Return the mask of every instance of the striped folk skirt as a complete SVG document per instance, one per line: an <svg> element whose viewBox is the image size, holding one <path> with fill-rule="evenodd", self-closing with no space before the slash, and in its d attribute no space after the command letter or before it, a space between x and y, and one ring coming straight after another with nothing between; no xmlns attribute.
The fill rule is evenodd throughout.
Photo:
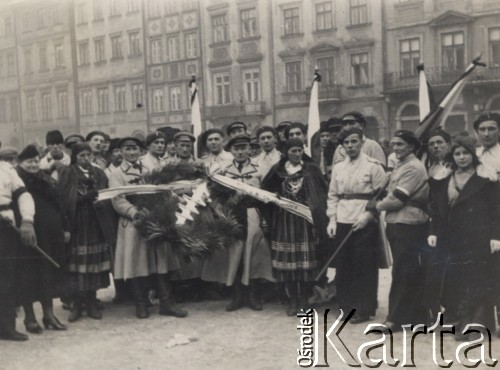
<svg viewBox="0 0 500 370"><path fill-rule="evenodd" d="M91 205L83 204L76 210L74 235L71 236L69 262L66 268L70 274L70 290L74 293L89 291L94 291L109 286L110 283L109 274L111 268L110 251L110 246L106 243L94 210Z"/></svg>
<svg viewBox="0 0 500 370"><path fill-rule="evenodd" d="M282 209L277 209L274 215L274 222L271 240L272 254L272 264L274 277L280 282L303 281L313 281L318 271L318 263L316 253L316 246L313 225L308 222L303 218L295 215Z"/></svg>

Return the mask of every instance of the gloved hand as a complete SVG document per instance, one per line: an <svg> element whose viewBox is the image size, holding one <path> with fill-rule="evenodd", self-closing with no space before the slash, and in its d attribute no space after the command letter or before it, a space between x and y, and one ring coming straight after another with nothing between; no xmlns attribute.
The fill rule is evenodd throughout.
<svg viewBox="0 0 500 370"><path fill-rule="evenodd" d="M94 189L90 189L87 193L86 195L86 199L91 202L94 202L98 197L98 191Z"/></svg>
<svg viewBox="0 0 500 370"><path fill-rule="evenodd" d="M337 225L336 221L330 221L330 222L327 227L327 233L330 238L334 238L336 234L337 226Z"/></svg>
<svg viewBox="0 0 500 370"><path fill-rule="evenodd" d="M435 235L429 235L427 241L429 246L432 247L436 247L437 243L437 236Z"/></svg>
<svg viewBox="0 0 500 370"><path fill-rule="evenodd" d="M33 246L37 244L36 237L34 227L32 222L23 220L21 224L20 229L21 239L24 245L29 246Z"/></svg>
<svg viewBox="0 0 500 370"><path fill-rule="evenodd" d="M377 200L369 200L365 208L365 210L374 214L378 214L378 211L376 207L377 203Z"/></svg>
<svg viewBox="0 0 500 370"><path fill-rule="evenodd" d="M490 240L490 242L491 252L494 253L500 251L500 241L498 240Z"/></svg>
<svg viewBox="0 0 500 370"><path fill-rule="evenodd" d="M369 211L362 213L357 219L355 223L352 225L353 231L357 231L363 229L373 218L373 216Z"/></svg>

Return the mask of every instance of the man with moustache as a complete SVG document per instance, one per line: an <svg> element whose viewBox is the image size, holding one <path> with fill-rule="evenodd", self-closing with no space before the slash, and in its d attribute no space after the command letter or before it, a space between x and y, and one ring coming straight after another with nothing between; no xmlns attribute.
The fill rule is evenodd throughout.
<svg viewBox="0 0 500 370"><path fill-rule="evenodd" d="M272 166L278 162L281 158L281 154L276 148L276 133L274 129L270 126L263 126L258 129L256 135L262 149L262 151L253 161L258 165L261 172L264 177L267 174Z"/></svg>
<svg viewBox="0 0 500 370"><path fill-rule="evenodd" d="M224 135L222 130L216 128L212 128L204 132L201 138L202 142L208 150L208 154L202 157L201 159L205 164L210 174L217 172L228 164L232 161L233 157L230 153L223 150L223 137Z"/></svg>
<svg viewBox="0 0 500 370"><path fill-rule="evenodd" d="M146 285L146 278L152 276L157 279L157 290L160 302L159 314L178 317L186 317L188 313L175 305L172 287L168 273L173 270L178 270L178 261L173 261L173 255L168 249L172 247L167 243L159 243L149 246L134 225L145 217L144 213L133 204L125 196L119 196L112 199L113 207L120 217L118 231L114 264L114 279L130 280L136 308L136 318L143 319L149 317L149 311L147 306ZM123 161L119 169L111 173L109 184L111 188L132 185L142 184L145 171L139 160L140 152L143 145L139 139L132 137L126 137L121 140L119 145L122 151Z"/></svg>
<svg viewBox="0 0 500 370"><path fill-rule="evenodd" d="M294 122L290 124L285 133L287 141L289 139L296 138L300 139L304 144L307 144L307 128L303 123L299 122Z"/></svg>
<svg viewBox="0 0 500 370"><path fill-rule="evenodd" d="M108 164L106 160L103 155L103 150L106 134L100 131L91 131L86 137L86 142L91 146L92 152L91 164L100 168L103 170L107 169Z"/></svg>
<svg viewBox="0 0 500 370"><path fill-rule="evenodd" d="M193 152L193 146L196 139L194 135L187 131L179 131L173 137L175 145L176 151L175 155L167 158L166 163L194 163Z"/></svg>
<svg viewBox="0 0 500 370"><path fill-rule="evenodd" d="M164 160L162 159L165 154L166 143L165 140L165 135L160 131L156 131L149 134L146 139L146 147L148 148L148 152L139 159L144 168L146 172L150 173L154 170L158 169L164 164Z"/></svg>

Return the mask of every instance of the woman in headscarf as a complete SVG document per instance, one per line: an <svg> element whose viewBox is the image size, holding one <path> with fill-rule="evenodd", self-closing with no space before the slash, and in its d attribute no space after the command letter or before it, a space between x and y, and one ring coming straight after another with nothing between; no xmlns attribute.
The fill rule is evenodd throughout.
<svg viewBox="0 0 500 370"><path fill-rule="evenodd" d="M261 188L268 191L278 194L282 197L309 206L313 219L313 225L302 217L293 214L277 206L271 206L267 216L271 230L272 258L273 273L278 282L285 283L290 299L290 305L287 311L288 316L293 316L302 308L306 308L308 298L311 292L311 284L314 280L320 263L318 259L318 244L327 239L326 231L328 222L326 214L326 198L328 186L319 168L310 157L304 155L304 142L298 138L288 139L284 146L284 157L275 165L271 169L263 180Z"/></svg>
<svg viewBox="0 0 500 370"><path fill-rule="evenodd" d="M102 314L98 307L96 295L97 290L109 286L109 272L111 267L110 254L110 246L106 241L93 204L98 195L98 191L107 187L108 183L105 173L100 169L90 163L92 150L88 144L79 143L72 146L71 165L63 170L60 175L59 185L63 198L65 210L69 221L71 236L67 269L70 274L72 300L69 321L72 322L78 320L82 315L82 304L85 303L88 316L94 319L102 319Z"/></svg>
<svg viewBox="0 0 500 370"><path fill-rule="evenodd" d="M40 155L35 145L28 145L19 155L19 165L17 169L18 173L35 202L35 213L34 224L38 245L42 249L60 265L64 265L65 243L69 241L70 235L68 231L59 193L55 181L47 174L40 170ZM43 331L38 323L33 308L33 302L40 302L43 310L43 324L46 329L61 330L66 330L66 326L62 324L54 314L52 299L62 294L64 276L62 271L53 265L32 248L24 247L19 251L21 257L18 263L18 282L19 302L23 307L25 315L24 324L28 332L37 334Z"/></svg>
<svg viewBox="0 0 500 370"><path fill-rule="evenodd" d="M470 137L460 137L455 139L451 147L450 158L452 173L444 179L430 181L432 218L428 242L429 246L444 248L448 255L444 288L444 295L453 306L451 308L457 313L456 340L468 339L466 335L461 332L468 323L479 323L494 331L495 327L493 304L493 263L492 252L496 250L500 244L500 188L495 170L482 166L476 154L474 139Z"/></svg>

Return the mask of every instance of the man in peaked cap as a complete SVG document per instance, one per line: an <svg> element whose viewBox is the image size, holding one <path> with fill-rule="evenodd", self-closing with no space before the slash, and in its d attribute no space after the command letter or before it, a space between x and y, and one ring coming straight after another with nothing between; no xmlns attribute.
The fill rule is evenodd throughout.
<svg viewBox="0 0 500 370"><path fill-rule="evenodd" d="M50 174L53 178L57 178L57 170L62 166L69 166L70 162L70 156L64 152L64 139L62 133L58 130L54 130L52 131L48 131L46 135L46 143L48 150L47 155L41 159L40 164L40 169L45 171Z"/></svg>
<svg viewBox="0 0 500 370"><path fill-rule="evenodd" d="M232 155L224 150L223 149L223 145L224 135L223 131L217 128L213 128L204 132L201 136L201 140L203 144L208 149L208 153L200 159L205 163L205 164L210 174L214 173L223 168L233 159Z"/></svg>
<svg viewBox="0 0 500 370"><path fill-rule="evenodd" d="M216 259L206 260L202 277L206 281L217 281L232 287L232 299L226 308L227 312L241 309L245 304L253 310L262 310L262 304L258 296L257 283L258 279L273 280L272 275L270 249L260 227L260 217L255 208L246 208L239 207L234 211L240 223L247 225L247 236L244 241L235 243L235 245L228 249L229 257L227 261L227 276L221 277L220 271L220 261ZM222 170L220 174L258 188L263 177L256 164L250 160L250 135L236 135L228 140L225 146L225 151L231 151L234 157L233 161Z"/></svg>
<svg viewBox="0 0 500 370"><path fill-rule="evenodd" d="M384 152L380 145L376 141L369 138L364 134L364 143L362 148L362 152L373 158L377 160L384 166L386 166L386 157ZM365 117L361 113L356 111L352 111L347 113L342 116L342 122L345 127L356 127L360 128L364 131L367 123ZM345 150L340 144L337 148L333 157L333 165L345 159L346 155Z"/></svg>
<svg viewBox="0 0 500 370"><path fill-rule="evenodd" d="M281 121L276 127L277 138L277 142L276 149L282 153L284 152L284 144L286 141L286 132L291 123L290 121Z"/></svg>
<svg viewBox="0 0 500 370"><path fill-rule="evenodd" d="M236 122L233 122L227 126L226 133L228 137L232 137L238 135L247 134L247 126L244 122L238 121L234 121Z"/></svg>
<svg viewBox="0 0 500 370"><path fill-rule="evenodd" d="M85 140L83 136L79 134L71 134L67 136L64 141L64 145L67 149L71 150L71 148L74 144L78 143L82 143L86 141Z"/></svg>
<svg viewBox="0 0 500 370"><path fill-rule="evenodd" d="M195 136L191 133L187 131L179 131L173 137L176 149L176 153L174 157L169 157L165 163L194 163L193 152L193 145L196 140Z"/></svg>
<svg viewBox="0 0 500 370"><path fill-rule="evenodd" d="M19 153L17 149L13 147L1 147L0 150L0 161L7 162L11 164L12 166L16 166L18 163L18 155Z"/></svg>
<svg viewBox="0 0 500 370"><path fill-rule="evenodd" d="M146 172L151 172L156 169L159 169L164 163L163 157L165 154L166 145L165 134L160 131L156 131L149 134L146 138L146 146L148 151L140 160Z"/></svg>

